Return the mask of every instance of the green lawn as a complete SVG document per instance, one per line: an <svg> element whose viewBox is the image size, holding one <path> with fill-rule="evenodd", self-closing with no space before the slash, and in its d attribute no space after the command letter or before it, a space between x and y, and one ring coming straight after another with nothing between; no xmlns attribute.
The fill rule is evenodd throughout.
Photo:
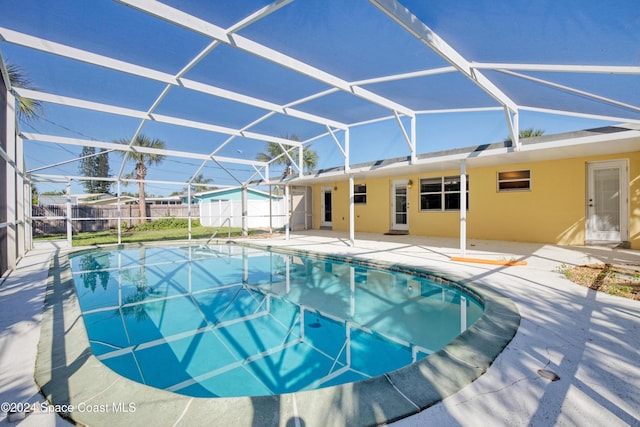
<svg viewBox="0 0 640 427"><path fill-rule="evenodd" d="M123 231L121 237L121 243L130 243L154 241L175 240L184 240L188 239L188 228L171 228L173 229ZM84 246L110 244L114 244L118 243L117 230L108 230L110 231L92 232L85 232L73 234L73 246ZM192 239L205 239L210 237L215 231L217 227L192 226ZM225 239L228 235L228 228L223 228L218 231L216 238ZM241 228L231 228L231 237L241 236L242 232ZM249 235L265 233L263 230L249 230ZM51 236L40 239L64 238L66 235L60 236Z"/></svg>

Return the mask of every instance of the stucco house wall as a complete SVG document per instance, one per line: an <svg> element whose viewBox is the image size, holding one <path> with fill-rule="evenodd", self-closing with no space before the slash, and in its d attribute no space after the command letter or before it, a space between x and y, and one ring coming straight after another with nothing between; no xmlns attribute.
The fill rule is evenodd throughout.
<svg viewBox="0 0 640 427"><path fill-rule="evenodd" d="M566 245L584 245L586 241L587 217L587 167L589 163L613 160L624 160L628 162L628 182L624 183L628 188L628 212L624 213L628 219L628 236L622 236L622 240L629 242L631 249L640 249L640 151L623 153L501 165L481 168L467 168L469 187L469 205L467 213L467 238L547 243ZM380 233L387 232L391 226L391 194L392 182L396 180L410 180L412 184L408 191L408 232L413 235L458 237L460 230L460 210L442 211L420 211L420 180L425 178L460 175L460 170L453 170L355 179L354 184L366 184L366 204L354 204L354 231ZM319 228L322 221L322 190L327 187L332 188L332 230L349 231L349 193L347 176L342 180L313 185L313 211L315 228ZM531 186L529 191L499 192L497 186L498 173L513 170L531 170Z"/></svg>

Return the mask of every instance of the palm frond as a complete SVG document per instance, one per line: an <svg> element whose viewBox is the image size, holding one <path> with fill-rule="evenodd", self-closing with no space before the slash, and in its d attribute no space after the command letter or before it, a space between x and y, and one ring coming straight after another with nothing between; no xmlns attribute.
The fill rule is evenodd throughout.
<svg viewBox="0 0 640 427"><path fill-rule="evenodd" d="M44 105L39 101L28 98L17 96L17 114L19 119L29 122L42 118L44 114ZM22 88L35 90L36 88L21 67L15 64L7 63L6 68L9 78L11 86Z"/></svg>

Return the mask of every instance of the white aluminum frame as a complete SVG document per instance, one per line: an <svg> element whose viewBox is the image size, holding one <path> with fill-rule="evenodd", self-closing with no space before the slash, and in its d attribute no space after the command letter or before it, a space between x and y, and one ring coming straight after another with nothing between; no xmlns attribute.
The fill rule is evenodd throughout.
<svg viewBox="0 0 640 427"><path fill-rule="evenodd" d="M312 141L328 136L336 143L344 159L344 173L352 182L353 174L350 150L350 128L383 120L396 120L409 152L409 164L421 163L417 158L417 130L416 115L434 113L503 110L513 145L512 150L526 150L519 141L519 111L531 111L628 123L640 123L640 121L621 116L611 116L517 104L503 89L484 74L483 70L491 70L633 112L640 112L640 106L529 75L525 72L589 73L623 75L640 75L640 66L491 63L470 61L396 0L370 0L371 4L403 29L445 60L450 65L441 67L355 81L350 81L241 35L239 31L290 4L294 0L277 0L245 17L226 29L167 5L151 0L116 0L122 4L136 9L141 12L209 38L211 42L198 53L175 75L6 28L0 26L0 40L27 48L160 82L166 85L146 111L20 88L9 88L12 94L51 103L140 119L139 127L130 139L132 143L147 122L154 121L228 135L227 139L207 155L168 150L156 150L105 142L37 134L25 132L21 136L27 140L103 148L125 152L140 151L178 157L201 160L201 164L185 184L190 188L194 179L209 161L225 172L241 186L282 184L280 177L270 177L270 166L278 159L262 162L236 157L217 156L221 149L238 137L279 144L283 147L301 148ZM330 89L281 105L258 97L240 93L183 77L187 72L222 44L264 59L328 85ZM369 87L378 83L423 78L447 73L459 73L495 100L498 106L418 111L382 95ZM263 116L239 128L233 128L158 114L154 111L175 86L266 110ZM304 111L300 105L342 91L388 110L389 116L375 118L358 123L345 123ZM328 131L300 142L251 131L255 126L277 114L284 115L324 126ZM288 157L297 173L286 178L286 185L295 185L296 180L304 178L302 149L294 159L287 148L283 155ZM239 164L252 167L255 172L248 180L239 178L226 164ZM126 161L126 153L119 172L108 179L120 184ZM74 159L26 172L23 178L29 183L29 173L78 160ZM7 73L0 55L0 69L4 80L8 80ZM350 220L350 239L353 243L354 223ZM410 119L409 130L403 122L402 117Z"/></svg>

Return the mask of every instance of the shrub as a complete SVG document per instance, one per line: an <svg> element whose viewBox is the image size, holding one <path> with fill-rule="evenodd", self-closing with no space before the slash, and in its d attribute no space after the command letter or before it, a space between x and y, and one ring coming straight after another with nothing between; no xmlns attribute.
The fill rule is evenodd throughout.
<svg viewBox="0 0 640 427"><path fill-rule="evenodd" d="M169 217L167 217L139 225L135 227L135 231L163 230L172 229L180 229L188 227L188 219ZM192 227L197 227L201 225L199 219L191 219Z"/></svg>

